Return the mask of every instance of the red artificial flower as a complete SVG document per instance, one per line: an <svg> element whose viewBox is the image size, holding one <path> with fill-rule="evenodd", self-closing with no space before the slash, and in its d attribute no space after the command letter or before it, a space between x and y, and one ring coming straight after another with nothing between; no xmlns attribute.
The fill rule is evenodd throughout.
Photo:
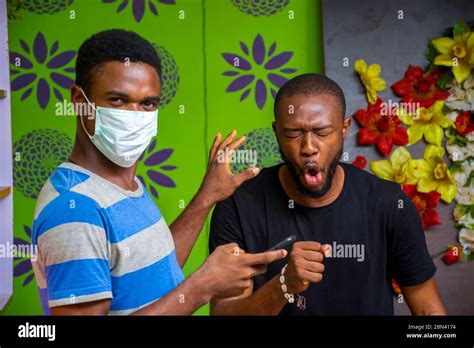
<svg viewBox="0 0 474 348"><path fill-rule="evenodd" d="M394 109L386 110L386 104L378 97L376 102L373 106L369 104L367 110L359 109L353 116L362 128L358 134L358 142L362 145L367 145L376 144L377 147L384 156L389 155L394 144L399 145L406 145L408 141L408 136L405 128L401 127L399 117L392 111Z"/></svg>
<svg viewBox="0 0 474 348"><path fill-rule="evenodd" d="M438 68L426 76L425 76L422 68L410 65L405 73L404 78L395 83L391 86L397 95L402 97L402 102L416 106L417 105L411 103L419 103L421 107L429 108L431 106L438 100L445 100L450 94L446 91L440 89L437 83L441 76L441 72Z"/></svg>
<svg viewBox="0 0 474 348"><path fill-rule="evenodd" d="M365 168L367 164L367 160L364 156L358 155L352 163L355 166L361 169L363 169Z"/></svg>
<svg viewBox="0 0 474 348"><path fill-rule="evenodd" d="M428 193L421 193L417 191L417 185L404 185L403 188L404 191L410 198L415 205L420 215L422 222L423 229L432 226L436 225L441 224L437 211L435 209L440 200L441 194L436 191L432 191Z"/></svg>
<svg viewBox="0 0 474 348"><path fill-rule="evenodd" d="M445 253L441 259L448 265L451 265L459 261L459 251L457 247L453 247Z"/></svg>
<svg viewBox="0 0 474 348"><path fill-rule="evenodd" d="M391 284L393 293L397 296L401 294L401 290L397 282L392 278L391 280Z"/></svg>
<svg viewBox="0 0 474 348"><path fill-rule="evenodd" d="M469 133L473 131L474 131L474 124L472 119L472 115L470 112L466 111L457 116L455 123L457 133L462 136L464 136Z"/></svg>

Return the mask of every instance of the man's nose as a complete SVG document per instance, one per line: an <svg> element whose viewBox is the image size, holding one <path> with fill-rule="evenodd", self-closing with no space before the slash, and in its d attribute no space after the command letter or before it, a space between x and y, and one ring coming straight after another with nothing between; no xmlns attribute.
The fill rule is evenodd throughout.
<svg viewBox="0 0 474 348"><path fill-rule="evenodd" d="M311 157L318 154L319 153L319 149L315 140L312 132L305 132L302 139L301 147L300 151L303 156L307 157Z"/></svg>
<svg viewBox="0 0 474 348"><path fill-rule="evenodd" d="M133 111L142 111L142 108L139 102L130 102L127 106L126 110Z"/></svg>

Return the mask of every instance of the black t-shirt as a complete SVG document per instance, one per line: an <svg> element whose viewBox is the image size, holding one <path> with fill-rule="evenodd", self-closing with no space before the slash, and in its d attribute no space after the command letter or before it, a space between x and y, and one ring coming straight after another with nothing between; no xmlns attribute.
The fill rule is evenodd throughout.
<svg viewBox="0 0 474 348"><path fill-rule="evenodd" d="M343 189L335 201L324 207L312 208L299 205L288 197L281 185L278 174L280 165L265 169L255 178L245 183L228 199L216 205L212 218L209 244L211 253L218 245L234 242L247 252L255 253L264 251L285 238L293 234L297 236L297 240L318 242L331 245L333 257L324 259L325 270L322 281L312 285L302 294L306 300L306 310L301 310L294 304L287 304L280 314L302 315L393 315L393 298L391 284L392 277L402 286L418 285L430 279L436 270L428 252L420 218L415 206L397 184L380 179L351 165L340 162L345 174ZM279 273L288 260L280 260L268 265L267 273L254 279L254 291Z"/></svg>

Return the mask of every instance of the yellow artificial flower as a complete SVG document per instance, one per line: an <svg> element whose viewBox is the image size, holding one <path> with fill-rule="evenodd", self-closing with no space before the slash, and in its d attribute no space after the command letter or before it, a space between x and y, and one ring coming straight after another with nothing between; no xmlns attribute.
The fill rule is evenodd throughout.
<svg viewBox="0 0 474 348"><path fill-rule="evenodd" d="M454 35L455 38L443 37L432 40L433 45L441 54L435 57L434 62L435 65L440 65L452 67L452 71L455 78L458 83L462 83L470 74L471 69L474 67L474 32L473 34L470 29L461 34Z"/></svg>
<svg viewBox="0 0 474 348"><path fill-rule="evenodd" d="M411 169L411 165L412 157L410 153L403 147L398 147L391 155L389 160L383 160L371 162L371 170L377 177L397 183L401 185L408 184L416 184L417 179L414 176Z"/></svg>
<svg viewBox="0 0 474 348"><path fill-rule="evenodd" d="M441 194L441 199L448 203L452 201L456 195L456 185L451 173L448 168L447 164L443 161L443 156L445 152L444 148L440 146L428 145L425 150L423 159L412 160L413 168L412 166L413 175L418 179L417 186L417 191L425 193L430 192L435 190Z"/></svg>
<svg viewBox="0 0 474 348"><path fill-rule="evenodd" d="M366 94L368 102L372 105L374 105L377 99L377 92L386 89L386 81L379 76L381 72L381 67L377 64L373 64L368 67L366 63L363 59L358 59L354 65L354 70L359 74L361 82L366 90Z"/></svg>
<svg viewBox="0 0 474 348"><path fill-rule="evenodd" d="M413 145L420 140L423 135L427 143L440 146L444 135L443 127L444 129L453 125L452 120L445 116L442 110L444 105L444 101L438 101L429 108L422 107L417 109L416 115L409 115L402 107L399 112L398 115L403 124L410 126L407 131L409 139L409 145Z"/></svg>

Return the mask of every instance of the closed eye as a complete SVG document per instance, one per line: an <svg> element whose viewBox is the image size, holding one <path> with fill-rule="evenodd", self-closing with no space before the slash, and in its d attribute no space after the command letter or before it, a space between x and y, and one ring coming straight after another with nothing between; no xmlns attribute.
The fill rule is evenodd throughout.
<svg viewBox="0 0 474 348"><path fill-rule="evenodd" d="M302 135L303 132L299 131L288 131L284 134L289 138L297 138Z"/></svg>
<svg viewBox="0 0 474 348"><path fill-rule="evenodd" d="M334 130L335 129L331 126L327 126L323 127L319 127L313 130L314 133L319 137L326 137L332 134Z"/></svg>
<svg viewBox="0 0 474 348"><path fill-rule="evenodd" d="M332 133L329 131L318 131L320 132L316 132L316 135L320 137L326 137L330 135Z"/></svg>

